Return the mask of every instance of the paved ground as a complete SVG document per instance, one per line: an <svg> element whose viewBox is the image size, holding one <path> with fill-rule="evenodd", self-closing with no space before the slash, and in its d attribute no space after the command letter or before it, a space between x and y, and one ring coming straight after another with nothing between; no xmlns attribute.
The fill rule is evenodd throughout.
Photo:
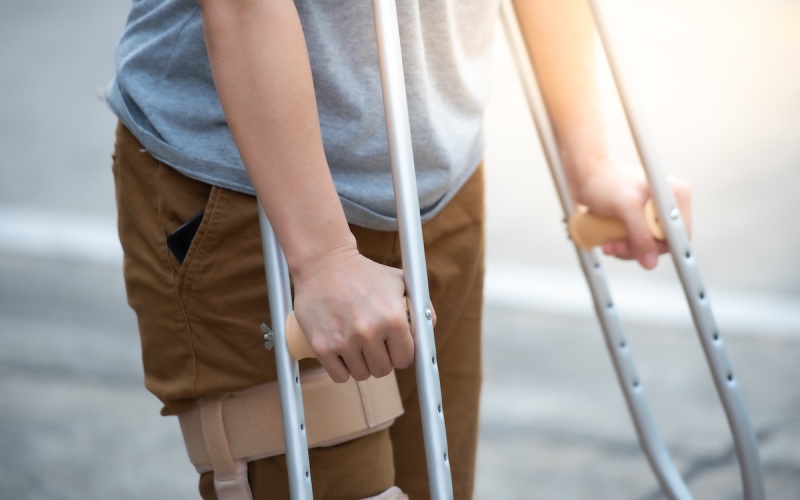
<svg viewBox="0 0 800 500"><path fill-rule="evenodd" d="M0 22L0 308L0 499L195 498L195 474L186 461L175 420L158 417L159 403L142 388L135 320L125 303L119 260L113 241L113 188L108 168L114 120L95 96L112 74L111 52L129 4L96 0L26 2L10 0ZM790 215L798 210L800 143L795 136L800 124L800 7L790 0L675 2L617 0L608 4L614 32L647 113L655 141L670 172L689 178L695 193L695 248L759 441L769 499L792 499L800 497L800 392L794 383L800 371L800 269L793 257L800 249L800 232ZM486 316L486 387L483 404L477 499L653 499L662 498L637 443L559 219L553 194L502 45L498 48L497 91L489 117L489 280ZM616 301L623 314L640 373L671 454L697 498L741 498L737 469L727 430L694 335L681 313L680 294L667 265L648 277L628 264L609 264ZM653 302L666 305L666 312L649 312Z"/></svg>
<svg viewBox="0 0 800 500"><path fill-rule="evenodd" d="M4 402L0 409L0 499L112 498L193 498L195 474L186 461L175 420L158 417L159 404L142 389L134 318L126 307L118 266L5 256L0 263L0 387ZM527 311L493 305L487 309L486 378L477 498L508 499L551 498L661 498L637 444L595 324L589 317L566 318L540 311ZM690 331L631 324L630 338L638 357L642 377L669 448L698 498L737 498L738 478L727 430L693 335ZM754 337L734 331L728 335L728 345L758 432L770 499L793 499L800 490L800 459L795 451L800 440L800 396L789 381L800 377L798 338Z"/></svg>

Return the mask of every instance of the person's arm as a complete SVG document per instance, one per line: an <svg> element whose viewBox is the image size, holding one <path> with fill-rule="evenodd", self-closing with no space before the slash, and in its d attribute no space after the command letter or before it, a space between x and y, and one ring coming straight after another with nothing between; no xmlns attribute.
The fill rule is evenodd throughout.
<svg viewBox="0 0 800 500"><path fill-rule="evenodd" d="M294 282L296 315L322 365L335 381L344 382L351 375L358 380L388 374L392 367L405 368L413 362L413 344L403 304L404 286L401 272L369 261L358 252L355 239L350 231L325 158L308 55L301 25L293 0L199 0L206 43L215 84L230 129L246 169L283 249Z"/></svg>
<svg viewBox="0 0 800 500"><path fill-rule="evenodd" d="M514 5L520 25L555 132L571 193L575 201L586 206L597 214L616 217L625 223L629 232L628 240L614 242L604 245L603 251L621 258L635 258L644 268L655 268L659 254L666 251L665 243L656 241L650 234L643 217L643 206L650 195L642 170L616 166L609 153L597 81L595 55L595 26L587 0L514 0ZM690 222L690 197L688 185L680 180L672 180L672 185L688 226Z"/></svg>

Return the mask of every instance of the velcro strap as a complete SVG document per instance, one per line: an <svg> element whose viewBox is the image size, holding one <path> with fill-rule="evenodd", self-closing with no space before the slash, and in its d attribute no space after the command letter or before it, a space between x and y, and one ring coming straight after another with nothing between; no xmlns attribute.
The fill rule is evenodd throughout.
<svg viewBox="0 0 800 500"><path fill-rule="evenodd" d="M285 453L277 382L270 382L240 392L203 397L188 411L178 416L190 460L200 473L211 471L223 463L243 460L247 462ZM353 379L341 384L335 383L321 368L301 374L301 379L308 444L309 448L334 445L372 433L389 426L404 412L394 372L385 377L358 382ZM226 452L220 444L222 439L203 435L220 424L229 448ZM214 415L217 422L203 422ZM209 405L220 408L210 411Z"/></svg>

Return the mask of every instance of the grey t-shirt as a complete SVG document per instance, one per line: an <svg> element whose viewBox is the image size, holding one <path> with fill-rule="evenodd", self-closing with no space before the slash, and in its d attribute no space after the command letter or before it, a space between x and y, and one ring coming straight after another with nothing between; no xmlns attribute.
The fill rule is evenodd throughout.
<svg viewBox="0 0 800 500"><path fill-rule="evenodd" d="M202 31L201 17L196 0L135 0L116 52L116 78L110 83L107 101L112 110L153 156L188 176L215 185L250 194L255 194L229 131L214 87ZM422 221L434 216L470 177L482 159L482 114L490 93L491 43L496 19L497 0L398 0L398 12ZM397 227L371 3L367 0L295 0L308 46L326 157L349 223L386 231Z"/></svg>

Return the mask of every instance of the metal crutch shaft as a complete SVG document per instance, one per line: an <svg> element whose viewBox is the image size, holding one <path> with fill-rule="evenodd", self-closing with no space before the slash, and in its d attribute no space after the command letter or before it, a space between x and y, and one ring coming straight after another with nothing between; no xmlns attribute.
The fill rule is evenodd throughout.
<svg viewBox="0 0 800 500"><path fill-rule="evenodd" d="M288 269L283 252L276 238L271 225L260 203L258 203L259 217L270 310L273 327L271 332L265 332L265 339L274 345L280 404L287 464L290 494L292 500L309 500L313 499L306 431L298 362L290 356L286 340L285 320L292 308L292 302Z"/></svg>
<svg viewBox="0 0 800 500"><path fill-rule="evenodd" d="M453 493L435 346L420 215L404 81L397 14L394 0L373 0L374 17L395 196L405 284L415 346L416 371L431 497L438 500L452 500ZM291 358L286 341L286 318L291 310L288 269L282 252L263 209L259 206L271 315L275 329L272 333L275 346L284 433L289 471L290 492L293 499L312 499L306 435L297 361Z"/></svg>
<svg viewBox="0 0 800 500"><path fill-rule="evenodd" d="M442 399L433 329L425 258L405 87L396 4L394 0L373 0L374 21L377 41L385 113L401 247L401 255L415 346L415 365L431 497L445 500L453 498L453 492L442 403Z"/></svg>
<svg viewBox="0 0 800 500"><path fill-rule="evenodd" d="M612 300L610 292L597 250L587 250L574 246L592 296L607 348L638 437L639 442L662 489L672 499L691 499L691 494L674 465L659 433L648 404L643 386L637 373L631 350ZM558 195L566 221L576 212L569 191L555 138L527 51L511 1L506 0L501 3L502 20L515 61L529 107Z"/></svg>
<svg viewBox="0 0 800 500"><path fill-rule="evenodd" d="M764 499L765 493L756 437L726 350L715 321L706 289L703 284L680 211L651 143L645 133L642 117L631 106L630 94L620 73L615 54L610 45L603 16L595 1L590 1L596 24L634 141L638 154L646 173L658 213L666 234L666 239L689 305L700 341L731 430L739 463L745 497L749 500Z"/></svg>
<svg viewBox="0 0 800 500"><path fill-rule="evenodd" d="M613 54L608 53L609 58L623 105L654 195L655 205L673 257L686 293L709 365L732 431L739 459L746 498L763 499L763 486L754 435L739 391L735 383L727 356L716 327L679 212L670 188L653 157L652 151L642 134L641 121L632 115L625 90L614 70ZM613 322L609 323L608 311L603 311L603 302L608 296L608 309L612 310L604 278L598 274L597 252L592 255L576 247L593 296L600 321L606 336L606 340L644 450L665 492L672 498L692 498L664 451L661 461L657 452L664 447L652 426L649 412L637 412L626 386L625 367L627 363L616 351L614 337L622 333ZM530 74L529 61L523 61L518 49L517 62L525 84L526 92L566 215L570 216L574 210L565 182L553 136L535 80ZM506 28L516 28L515 20L506 15ZM597 8L593 5L601 37L604 33L601 20L597 19ZM517 29L517 49L521 46L521 37ZM626 341L618 339L618 347L624 347ZM513 16L508 5L503 7ZM592 273L591 258L595 261ZM528 71L523 71L522 66L528 66Z"/></svg>

